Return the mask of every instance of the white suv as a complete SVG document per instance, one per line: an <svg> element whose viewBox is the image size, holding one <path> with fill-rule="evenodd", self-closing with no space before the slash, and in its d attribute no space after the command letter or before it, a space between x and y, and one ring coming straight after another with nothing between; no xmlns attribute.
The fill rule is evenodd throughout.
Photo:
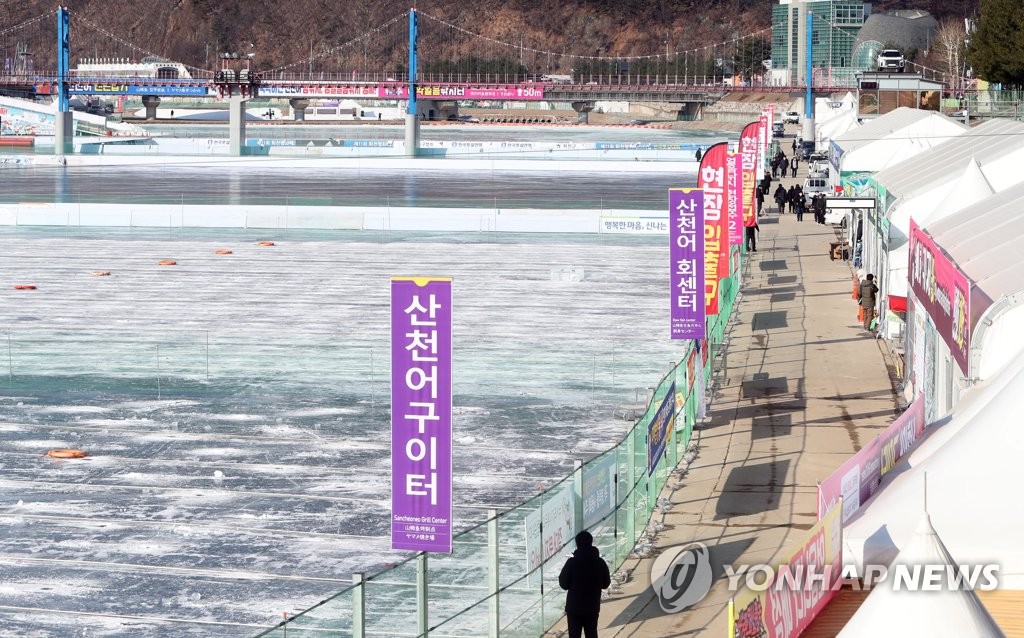
<svg viewBox="0 0 1024 638"><path fill-rule="evenodd" d="M800 124L800 114L795 111L790 111L786 112L783 118L783 122L786 124Z"/></svg>
<svg viewBox="0 0 1024 638"><path fill-rule="evenodd" d="M880 51L877 58L877 67L879 72L903 72L905 67L905 60L903 55L899 50L891 49Z"/></svg>

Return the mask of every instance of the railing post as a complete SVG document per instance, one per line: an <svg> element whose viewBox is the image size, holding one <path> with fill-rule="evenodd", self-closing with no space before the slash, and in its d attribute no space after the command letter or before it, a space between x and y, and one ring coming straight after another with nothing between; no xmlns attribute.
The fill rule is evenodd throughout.
<svg viewBox="0 0 1024 638"><path fill-rule="evenodd" d="M427 607L428 595L428 575L427 552L420 552L417 556L416 586L417 608L417 635L421 637L428 635L428 611Z"/></svg>
<svg viewBox="0 0 1024 638"><path fill-rule="evenodd" d="M583 462L580 460L575 460L573 474L574 503L575 533L577 534L585 529L584 525L583 506Z"/></svg>
<svg viewBox="0 0 1024 638"><path fill-rule="evenodd" d="M497 511L492 509L487 512L488 520L487 530L488 538L488 580L489 606L488 638L499 638L500 632L500 609L499 590L500 586L499 569L499 547Z"/></svg>
<svg viewBox="0 0 1024 638"><path fill-rule="evenodd" d="M355 572L352 576L352 582L355 587L353 591L353 609L352 632L353 638L365 638L365 580L364 573L360 572Z"/></svg>

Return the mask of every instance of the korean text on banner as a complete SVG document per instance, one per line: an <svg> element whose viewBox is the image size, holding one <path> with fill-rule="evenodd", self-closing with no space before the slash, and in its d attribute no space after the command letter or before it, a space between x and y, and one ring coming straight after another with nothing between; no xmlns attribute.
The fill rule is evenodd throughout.
<svg viewBox="0 0 1024 638"><path fill-rule="evenodd" d="M842 531L840 508L835 507L811 528L801 546L785 562L777 567L774 580L758 592L746 587L736 593L730 626L735 627L734 634L735 638L795 638L803 633L829 602L841 584L842 559L841 555Z"/></svg>
<svg viewBox="0 0 1024 638"><path fill-rule="evenodd" d="M658 463L663 455L672 430L674 426L675 388L672 383L648 427L648 476L653 475Z"/></svg>
<svg viewBox="0 0 1024 638"><path fill-rule="evenodd" d="M968 279L950 260L934 242L928 234L910 219L909 277L911 289L934 323L937 332L945 342L963 374L969 377L970 297L970 287Z"/></svg>
<svg viewBox="0 0 1024 638"><path fill-rule="evenodd" d="M742 207L744 198L741 165L741 155L737 153L727 153L726 164L726 180L727 184L726 201L726 217L728 229L728 244L733 245L740 245L743 241L743 211Z"/></svg>
<svg viewBox="0 0 1024 638"><path fill-rule="evenodd" d="M759 150L758 157L759 177L763 177L767 170L767 159L768 149L770 142L769 137L772 129L767 110L762 110L759 119Z"/></svg>
<svg viewBox="0 0 1024 638"><path fill-rule="evenodd" d="M583 470L583 502L582 507L584 528L590 529L603 522L613 523L614 519L604 520L615 510L616 468L616 460L615 453L605 455L603 459L588 463Z"/></svg>
<svg viewBox="0 0 1024 638"><path fill-rule="evenodd" d="M703 190L705 277L705 312L708 316L719 314L719 288L721 280L729 276L729 255L728 230L725 201L726 181L725 168L728 145L723 142L710 146L702 157L698 178L698 187Z"/></svg>
<svg viewBox="0 0 1024 638"><path fill-rule="evenodd" d="M703 193L698 189L669 189L670 243L670 339L700 339L706 336L704 293L705 279L704 275L705 261L704 256Z"/></svg>
<svg viewBox="0 0 1024 638"><path fill-rule="evenodd" d="M742 185L743 193L742 204L743 226L753 226L757 217L755 190L757 186L758 136L760 122L751 122L745 126L741 134L739 145L739 149L741 157Z"/></svg>
<svg viewBox="0 0 1024 638"><path fill-rule="evenodd" d="M574 489L570 482L557 492L541 496L540 505L526 516L525 523L527 558L527 569L530 574L528 581L531 586L538 586L541 581L541 571L537 569L559 551L574 537L576 527Z"/></svg>
<svg viewBox="0 0 1024 638"><path fill-rule="evenodd" d="M393 277L391 281L392 487L392 517L391 532L393 549L451 553L452 542L452 278Z"/></svg>

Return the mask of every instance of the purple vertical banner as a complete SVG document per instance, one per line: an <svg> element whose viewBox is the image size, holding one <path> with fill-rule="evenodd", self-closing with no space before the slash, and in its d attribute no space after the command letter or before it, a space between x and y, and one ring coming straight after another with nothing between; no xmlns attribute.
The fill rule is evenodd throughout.
<svg viewBox="0 0 1024 638"><path fill-rule="evenodd" d="M671 318L670 339L703 339L706 335L704 292L705 283L704 262L704 212L703 190L694 188L669 188L670 248Z"/></svg>
<svg viewBox="0 0 1024 638"><path fill-rule="evenodd" d="M393 277L391 281L392 491L391 549L452 553L452 278Z"/></svg>

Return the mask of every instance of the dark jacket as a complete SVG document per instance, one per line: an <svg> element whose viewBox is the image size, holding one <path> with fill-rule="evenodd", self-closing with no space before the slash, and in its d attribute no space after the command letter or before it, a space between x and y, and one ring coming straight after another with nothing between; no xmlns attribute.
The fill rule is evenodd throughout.
<svg viewBox="0 0 1024 638"><path fill-rule="evenodd" d="M879 289L873 282L865 279L860 285L858 295L858 301L863 308L873 308L876 304L876 295Z"/></svg>
<svg viewBox="0 0 1024 638"><path fill-rule="evenodd" d="M591 546L575 550L572 557L567 560L559 575L559 585L563 590L567 590L565 610L567 614L578 615L591 615L598 614L600 609L601 591L611 585L609 568L596 547Z"/></svg>

